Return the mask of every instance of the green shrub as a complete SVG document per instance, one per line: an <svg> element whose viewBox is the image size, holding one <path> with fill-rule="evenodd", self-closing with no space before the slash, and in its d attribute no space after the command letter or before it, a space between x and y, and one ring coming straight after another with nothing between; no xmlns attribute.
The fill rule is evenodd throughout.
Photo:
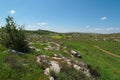
<svg viewBox="0 0 120 80"><path fill-rule="evenodd" d="M0 38L1 36L0 40L1 44L2 44L6 47L10 49L12 49L22 52L28 52L29 50L28 44L26 40L24 39L26 39L25 34L25 33L22 27L17 27L17 26L13 20L13 18L9 16L6 18L6 25L5 26L1 28L1 33Z"/></svg>
<svg viewBox="0 0 120 80"><path fill-rule="evenodd" d="M81 72L76 70L72 68L67 68L69 69L62 69L62 71L58 74L56 78L58 79L56 80L91 80Z"/></svg>

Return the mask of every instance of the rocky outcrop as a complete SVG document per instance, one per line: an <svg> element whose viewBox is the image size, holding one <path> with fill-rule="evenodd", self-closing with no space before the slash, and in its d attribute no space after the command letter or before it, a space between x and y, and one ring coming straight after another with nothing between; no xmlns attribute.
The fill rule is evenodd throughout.
<svg viewBox="0 0 120 80"><path fill-rule="evenodd" d="M74 68L75 70L83 72L83 75L84 73L87 77L91 77L92 76L89 71L89 69L87 69L84 63L85 62L79 61L78 61L75 59L70 58L66 58L61 55L54 54L54 56L53 57L49 57L44 55L40 55L38 56L36 61L41 64L44 65L48 65L46 66L45 67L44 74L48 75L51 79L51 76L52 78L51 80L55 77L52 76L50 75L52 74L50 74L52 70L55 74L56 74L60 73L61 69L61 68L64 66L60 64L63 62L66 64L64 65L66 65Z"/></svg>
<svg viewBox="0 0 120 80"><path fill-rule="evenodd" d="M54 54L54 55L50 57L50 56L41 55L37 56L37 60L36 61L44 67L44 74L48 76L49 76L49 80L54 80L54 76L51 74L56 74L60 73L61 70L67 66L71 68L73 68L78 71L82 72L84 74L88 77L91 77L92 76L89 70L86 66L84 62L83 61L79 61L75 58L79 58L83 57L81 55L81 53L77 52L79 51L67 49L67 47L62 46L63 47L63 51L67 51L64 53L70 56L69 57L65 57L61 54L60 53L58 54ZM55 50L53 51L57 50L59 51L61 46L59 44L53 42L49 42L48 44L47 42L47 47L43 48L46 50Z"/></svg>
<svg viewBox="0 0 120 80"><path fill-rule="evenodd" d="M43 49L48 50L59 50L60 49L60 45L54 42L48 42L47 45L49 45L45 48Z"/></svg>

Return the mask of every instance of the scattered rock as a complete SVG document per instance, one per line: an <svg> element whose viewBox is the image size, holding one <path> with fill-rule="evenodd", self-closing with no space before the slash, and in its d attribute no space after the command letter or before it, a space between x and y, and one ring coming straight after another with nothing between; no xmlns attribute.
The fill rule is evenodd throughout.
<svg viewBox="0 0 120 80"><path fill-rule="evenodd" d="M45 75L50 75L50 68L49 67L45 69L44 72Z"/></svg>
<svg viewBox="0 0 120 80"><path fill-rule="evenodd" d="M66 45L64 48L65 49L67 49Z"/></svg>
<svg viewBox="0 0 120 80"><path fill-rule="evenodd" d="M54 77L50 76L49 79L50 80L55 80Z"/></svg>
<svg viewBox="0 0 120 80"><path fill-rule="evenodd" d="M76 70L80 70L80 66L79 66L75 64L73 66Z"/></svg>
<svg viewBox="0 0 120 80"><path fill-rule="evenodd" d="M74 68L74 69L78 71L82 71L83 73L84 74L89 77L91 77L91 72L90 74L89 69L87 69L84 63L84 62L76 60L75 58L68 58L64 57L60 54L54 54L54 56L53 57L49 57L44 55L41 55L37 57L37 62L43 65L46 65L47 64L46 68L45 66L44 74L48 75L49 76L49 80L54 80L54 76L51 75L51 71L52 71L56 74L60 73L61 69L61 67L65 66L64 65L60 65L61 62L65 63L65 65L67 65ZM79 54L75 51L71 51L72 53L77 54Z"/></svg>
<svg viewBox="0 0 120 80"><path fill-rule="evenodd" d="M60 49L60 45L54 42L49 42L47 47L43 49L48 50L59 50Z"/></svg>
<svg viewBox="0 0 120 80"><path fill-rule="evenodd" d="M81 55L79 54L76 56L79 58L81 58Z"/></svg>
<svg viewBox="0 0 120 80"><path fill-rule="evenodd" d="M29 44L34 44L31 42L29 42Z"/></svg>
<svg viewBox="0 0 120 80"><path fill-rule="evenodd" d="M84 67L83 72L86 76L91 77L91 75L89 71L90 70L85 68Z"/></svg>
<svg viewBox="0 0 120 80"><path fill-rule="evenodd" d="M24 54L24 53L14 50L8 50L8 52L13 53L20 54Z"/></svg>
<svg viewBox="0 0 120 80"><path fill-rule="evenodd" d="M48 51L50 49L48 48L43 48Z"/></svg>
<svg viewBox="0 0 120 80"><path fill-rule="evenodd" d="M68 61L67 63L70 67L72 65L71 62Z"/></svg>
<svg viewBox="0 0 120 80"><path fill-rule="evenodd" d="M56 57L58 57L58 55L56 54L53 55Z"/></svg>
<svg viewBox="0 0 120 80"><path fill-rule="evenodd" d="M71 54L75 57L81 58L82 56L81 57L80 53L76 52L78 51L71 50Z"/></svg>
<svg viewBox="0 0 120 80"><path fill-rule="evenodd" d="M71 50L71 54L73 55L77 55L77 52L73 50Z"/></svg>
<svg viewBox="0 0 120 80"><path fill-rule="evenodd" d="M35 59L38 59L36 60L39 64L40 62L40 57L39 56Z"/></svg>
<svg viewBox="0 0 120 80"><path fill-rule="evenodd" d="M60 61L58 60L62 60L62 58L56 57L52 57L52 59Z"/></svg>
<svg viewBox="0 0 120 80"><path fill-rule="evenodd" d="M30 49L37 51L39 51L41 50L35 47L31 46L30 45Z"/></svg>

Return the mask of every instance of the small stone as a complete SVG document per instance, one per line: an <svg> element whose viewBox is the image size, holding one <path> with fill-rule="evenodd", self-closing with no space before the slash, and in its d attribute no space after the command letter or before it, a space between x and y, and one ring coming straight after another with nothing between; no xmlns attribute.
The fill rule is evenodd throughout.
<svg viewBox="0 0 120 80"><path fill-rule="evenodd" d="M70 67L71 64L72 63L68 61L67 63Z"/></svg>
<svg viewBox="0 0 120 80"><path fill-rule="evenodd" d="M53 55L56 57L59 55L55 54Z"/></svg>
<svg viewBox="0 0 120 80"><path fill-rule="evenodd" d="M54 77L50 76L52 77L49 77L49 80L54 80Z"/></svg>
<svg viewBox="0 0 120 80"><path fill-rule="evenodd" d="M20 54L24 54L24 53L14 50L8 50L8 52L13 53Z"/></svg>
<svg viewBox="0 0 120 80"><path fill-rule="evenodd" d="M44 74L49 75L50 73L50 68L47 68L44 70Z"/></svg>
<svg viewBox="0 0 120 80"><path fill-rule="evenodd" d="M61 58L55 57L51 57L56 60L61 60Z"/></svg>
<svg viewBox="0 0 120 80"><path fill-rule="evenodd" d="M73 66L76 70L80 70L80 66L79 66L75 64Z"/></svg>
<svg viewBox="0 0 120 80"><path fill-rule="evenodd" d="M71 49L71 54L76 55L78 53L76 51L72 50Z"/></svg>
<svg viewBox="0 0 120 80"><path fill-rule="evenodd" d="M37 62L40 63L40 57L38 55L37 60Z"/></svg>

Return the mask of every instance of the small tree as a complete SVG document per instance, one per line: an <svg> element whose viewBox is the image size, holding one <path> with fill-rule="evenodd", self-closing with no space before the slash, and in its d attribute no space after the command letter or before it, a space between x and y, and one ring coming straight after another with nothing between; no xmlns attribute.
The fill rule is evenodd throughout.
<svg viewBox="0 0 120 80"><path fill-rule="evenodd" d="M25 37L25 33L22 27L17 27L17 26L13 20L13 17L8 16L6 19L6 25L5 26L1 28L1 35L0 36L1 36L0 40L2 44L6 47L10 49L12 49L22 52L28 52L29 51L28 42L24 39L27 39Z"/></svg>

